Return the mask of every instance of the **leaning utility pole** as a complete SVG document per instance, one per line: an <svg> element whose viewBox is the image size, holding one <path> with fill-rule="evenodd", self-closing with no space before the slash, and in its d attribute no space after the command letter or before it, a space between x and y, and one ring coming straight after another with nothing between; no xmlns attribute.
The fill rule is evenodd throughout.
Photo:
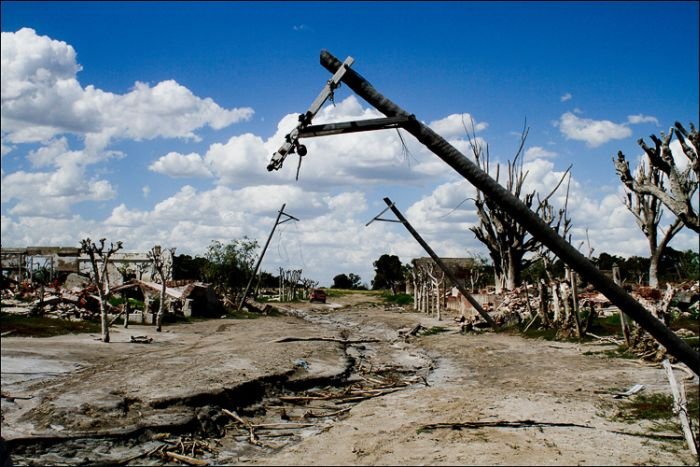
<svg viewBox="0 0 700 467"><path fill-rule="evenodd" d="M276 219L275 223L269 236L257 261L248 283L242 297L237 309L241 309L247 297L251 287L266 251L277 226L290 220L294 220L298 221L298 219L283 212L286 206L285 202L281 208ZM286 216L285 220L279 221L282 215Z"/></svg>
<svg viewBox="0 0 700 467"><path fill-rule="evenodd" d="M402 223L409 232L424 249L443 272L457 288L459 291L469 302L494 330L498 328L494 320L462 285L454 274L423 239L402 214L391 200L386 196L384 200L388 207L366 224L368 227L373 221L394 222ZM390 208L396 216L398 221L391 219L383 219L379 217Z"/></svg>
<svg viewBox="0 0 700 467"><path fill-rule="evenodd" d="M334 74L334 80L342 72L339 82L344 83L357 94L387 117L384 121L388 124L390 119L406 120L399 125L410 133L419 141L508 213L529 231L532 236L542 243L605 296L649 333L673 355L690 367L696 374L700 374L700 354L656 318L622 288L609 279L594 265L543 221L540 217L525 206L523 202L508 191L448 142L423 123L380 93L363 77L350 68L348 61L342 63L327 51L323 50L320 57L321 65ZM310 118L305 114L300 117L302 122L297 128L295 134L288 135L288 144L297 145L301 129L309 130ZM267 170L280 169L287 152L279 151L275 154ZM339 127L334 133L348 132Z"/></svg>

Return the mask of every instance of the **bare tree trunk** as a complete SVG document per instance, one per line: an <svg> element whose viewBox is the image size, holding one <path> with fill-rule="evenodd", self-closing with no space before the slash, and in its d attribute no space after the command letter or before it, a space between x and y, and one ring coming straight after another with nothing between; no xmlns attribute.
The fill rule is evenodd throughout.
<svg viewBox="0 0 700 467"><path fill-rule="evenodd" d="M161 333L162 329L162 324L164 312L166 292L166 282L161 269L159 273L162 283L160 294L160 298L159 309L156 318L156 331Z"/></svg>
<svg viewBox="0 0 700 467"><path fill-rule="evenodd" d="M130 305L128 299L125 294L123 294L124 304L124 328L128 328L128 323L130 311Z"/></svg>
<svg viewBox="0 0 700 467"><path fill-rule="evenodd" d="M558 323L562 321L565 321L566 317L562 317L560 296L559 289L559 282L555 281L552 286L552 299L554 315L554 322Z"/></svg>
<svg viewBox="0 0 700 467"><path fill-rule="evenodd" d="M577 281L577 274L572 270L570 274L571 286L571 296L572 312L574 317L574 321L576 326L577 336L579 339L585 334L585 330L582 328L580 318L578 302L577 297L578 290Z"/></svg>
<svg viewBox="0 0 700 467"><path fill-rule="evenodd" d="M540 306L539 310L542 317L542 322L544 327L546 328L550 327L550 322L548 314L548 306L547 287L542 280L538 284L538 290L539 294Z"/></svg>
<svg viewBox="0 0 700 467"><path fill-rule="evenodd" d="M94 279L94 283L97 289L99 299L101 328L102 334L101 340L106 343L110 342L109 327L109 323L107 318L105 302L107 295L105 292L104 283L106 279L106 273L107 265L112 254L122 248L122 243L120 240L116 244L111 244L107 252L104 251L105 243L105 239L100 239L100 248L88 238L81 241L81 250L88 254L93 269ZM102 260L103 270L101 275L95 255L96 253Z"/></svg>
<svg viewBox="0 0 700 467"><path fill-rule="evenodd" d="M104 293L102 291L100 287L98 287L99 305L100 310L101 334L101 340L106 343L110 343L109 323L107 317L106 308L104 303L105 301Z"/></svg>
<svg viewBox="0 0 700 467"><path fill-rule="evenodd" d="M519 268L523 266L516 260L513 254L509 254L505 278L505 286L506 290L511 291L515 289L519 284Z"/></svg>
<svg viewBox="0 0 700 467"><path fill-rule="evenodd" d="M658 288L659 284L658 277L658 268L660 260L660 255L655 254L650 257L649 276L649 286L654 288Z"/></svg>
<svg viewBox="0 0 700 467"><path fill-rule="evenodd" d="M620 317L621 328L625 344L629 348L631 344L630 330L627 321L625 313L621 310L619 311ZM614 264L612 269L613 279L616 285L620 286L622 282L621 277L619 266L616 264Z"/></svg>

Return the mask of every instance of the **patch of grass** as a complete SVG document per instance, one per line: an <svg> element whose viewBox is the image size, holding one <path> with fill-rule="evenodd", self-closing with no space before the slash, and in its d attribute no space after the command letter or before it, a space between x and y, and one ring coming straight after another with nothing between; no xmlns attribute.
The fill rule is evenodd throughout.
<svg viewBox="0 0 700 467"><path fill-rule="evenodd" d="M381 291L369 290L342 289L328 288L322 288L326 293L327 297L339 297L352 294L355 295L357 294L373 296L377 296L381 295Z"/></svg>
<svg viewBox="0 0 700 467"><path fill-rule="evenodd" d="M610 358L636 359L640 358L639 356L630 351L625 345L619 345L615 347L617 348L605 350L600 353Z"/></svg>
<svg viewBox="0 0 700 467"><path fill-rule="evenodd" d="M264 315L259 313L251 312L243 310L229 310L226 314L226 318L231 319L255 319L259 318Z"/></svg>
<svg viewBox="0 0 700 467"><path fill-rule="evenodd" d="M634 395L631 399L622 402L611 418L628 423L633 423L639 420L645 420L653 422L655 431L665 431L683 434L677 417L673 412L673 398L670 394L656 393ZM698 392L697 387L688 388L687 403L688 415L696 436L700 433L697 428L700 417L700 406L698 400Z"/></svg>
<svg viewBox="0 0 700 467"><path fill-rule="evenodd" d="M59 318L35 317L30 317L4 313L0 313L0 332L5 333L11 331L11 336L24 337L50 337L59 335L85 333L97 333L101 332L101 327L99 322L87 321L71 321Z"/></svg>
<svg viewBox="0 0 700 467"><path fill-rule="evenodd" d="M144 310L144 302L133 298L128 298L129 306L131 310ZM117 296L110 296L107 300L108 303L114 307L119 307L123 305L125 301L125 299L121 297Z"/></svg>
<svg viewBox="0 0 700 467"><path fill-rule="evenodd" d="M684 328L689 330L696 334L700 334L700 322L697 317L689 316L684 316L679 318L678 318L671 321L670 327L672 330L676 330Z"/></svg>
<svg viewBox="0 0 700 467"><path fill-rule="evenodd" d="M552 341L556 340L557 329L543 329L531 327L527 332L520 332L512 328L511 327L511 332L521 335L528 338L541 339Z"/></svg>
<svg viewBox="0 0 700 467"><path fill-rule="evenodd" d="M630 400L624 403L621 411L617 417L623 420L639 420L641 419L648 420L669 419L673 417L672 406L673 408L673 396L665 394L653 393L651 394L640 394L635 396Z"/></svg>
<svg viewBox="0 0 700 467"><path fill-rule="evenodd" d="M615 336L621 334L621 325L619 313L615 313L606 317L599 317L594 320L589 331L600 336Z"/></svg>
<svg viewBox="0 0 700 467"><path fill-rule="evenodd" d="M448 329L444 327L434 326L430 328L429 328L422 332L421 333L422 336L426 336L433 335L448 331Z"/></svg>
<svg viewBox="0 0 700 467"><path fill-rule="evenodd" d="M391 303L402 306L412 304L414 300L412 295L401 293L394 295L386 293L382 295L383 300L388 303Z"/></svg>

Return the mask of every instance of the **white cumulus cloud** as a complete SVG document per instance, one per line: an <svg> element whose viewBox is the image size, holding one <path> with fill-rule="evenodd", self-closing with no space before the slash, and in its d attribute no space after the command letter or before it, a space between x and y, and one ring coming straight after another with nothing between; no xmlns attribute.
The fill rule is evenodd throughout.
<svg viewBox="0 0 700 467"><path fill-rule="evenodd" d="M195 153L185 155L175 152L171 152L161 157L149 166L149 170L176 178L196 177L203 177L201 178L211 177L211 172L207 167L201 156Z"/></svg>
<svg viewBox="0 0 700 467"><path fill-rule="evenodd" d="M571 112L566 112L560 118L558 125L561 132L566 138L585 142L590 147L595 148L612 140L619 139L625 139L632 135L632 131L628 127L623 124L618 124L608 120L596 120L584 118L580 118Z"/></svg>
<svg viewBox="0 0 700 467"><path fill-rule="evenodd" d="M531 161L537 159L542 159L553 158L557 156L557 152L551 151L539 146L534 146L529 148L525 152L525 161Z"/></svg>
<svg viewBox="0 0 700 467"><path fill-rule="evenodd" d="M653 123L659 125L658 119L656 117L643 115L644 114L639 114L633 115L628 116L628 123L632 124L649 123Z"/></svg>

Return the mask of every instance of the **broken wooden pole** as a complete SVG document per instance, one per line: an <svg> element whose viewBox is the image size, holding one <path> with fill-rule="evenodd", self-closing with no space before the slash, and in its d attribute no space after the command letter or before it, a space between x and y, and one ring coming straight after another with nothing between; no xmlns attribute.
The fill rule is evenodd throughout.
<svg viewBox="0 0 700 467"><path fill-rule="evenodd" d="M519 223L524 226L533 237L542 243L605 296L616 306L622 310L661 343L670 353L689 366L696 374L700 374L700 354L657 319L623 289L603 274L599 269L532 211L517 197L507 190L433 130L377 91L366 79L352 69L347 69L340 80L371 105L388 117L412 117L412 121L404 124L404 128L419 141L508 213ZM324 49L320 56L321 65L333 74L342 66L340 61Z"/></svg>
<svg viewBox="0 0 700 467"><path fill-rule="evenodd" d="M460 292L486 321L493 329L497 329L497 325L493 319L474 298L461 284L453 273L439 257L435 253L412 226L388 197L383 199L387 205L392 211L397 218L412 235L416 240L430 256L437 265L450 280Z"/></svg>
<svg viewBox="0 0 700 467"><path fill-rule="evenodd" d="M286 207L286 203L284 203L281 208L276 219L275 223L259 257L256 263L253 271L247 285L239 304L237 309L241 310L250 290L252 284L256 276L262 260L277 226L280 224L290 220L298 220L298 219L283 212L285 207ZM288 216L284 221L279 221L282 215Z"/></svg>
<svg viewBox="0 0 700 467"><path fill-rule="evenodd" d="M668 359L664 359L662 363L671 387L672 394L674 402L673 407L674 414L678 415L681 426L686 442L691 453L697 456L698 454L696 442L691 428L688 413L687 404L684 386L683 388L682 382L680 388L674 376L672 367Z"/></svg>

